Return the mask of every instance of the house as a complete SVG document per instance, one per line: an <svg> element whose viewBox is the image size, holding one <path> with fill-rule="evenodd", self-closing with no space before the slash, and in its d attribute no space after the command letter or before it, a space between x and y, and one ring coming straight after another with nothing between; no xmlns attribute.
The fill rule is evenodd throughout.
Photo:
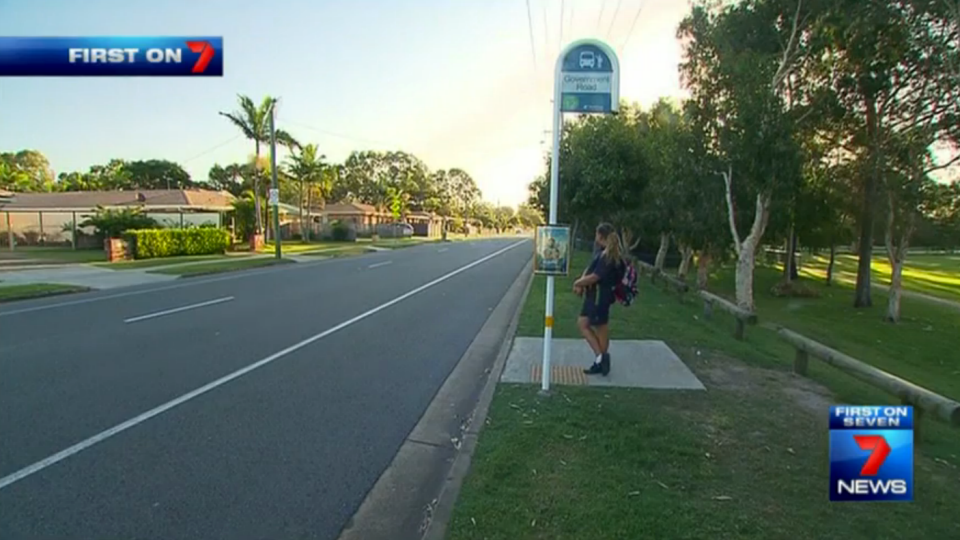
<svg viewBox="0 0 960 540"><path fill-rule="evenodd" d="M82 191L46 193L13 193L11 198L6 198L0 192L0 225L6 234L0 234L0 244L12 247L16 245L63 244L76 246L84 240L92 247L100 244L88 238L94 231L78 227L86 218L94 215L98 207L110 209L138 208L167 227L181 227L192 225L212 224L222 226L224 213L232 210L233 195L226 192L196 189L177 190Z"/></svg>
<svg viewBox="0 0 960 540"><path fill-rule="evenodd" d="M377 225L391 223L397 221L391 213L379 210L374 206L362 203L334 203L326 205L321 212L324 223L330 223L334 221L340 221L351 225L362 235L375 231ZM419 236L430 237L441 236L442 218L434 214L420 211L406 213L405 221L414 227L414 235Z"/></svg>

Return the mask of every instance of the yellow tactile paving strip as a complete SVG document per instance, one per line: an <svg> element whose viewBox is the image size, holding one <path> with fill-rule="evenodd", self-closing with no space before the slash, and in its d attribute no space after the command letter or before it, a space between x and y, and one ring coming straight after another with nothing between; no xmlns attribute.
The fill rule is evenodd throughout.
<svg viewBox="0 0 960 540"><path fill-rule="evenodd" d="M550 383L566 385L588 385L588 379L581 366L551 366L551 370ZM532 367L531 380L532 383L540 383L542 378L542 365L536 364Z"/></svg>

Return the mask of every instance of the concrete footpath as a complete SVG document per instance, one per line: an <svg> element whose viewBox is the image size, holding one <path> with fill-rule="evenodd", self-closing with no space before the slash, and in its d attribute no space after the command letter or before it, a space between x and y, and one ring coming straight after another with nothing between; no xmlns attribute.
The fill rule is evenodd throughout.
<svg viewBox="0 0 960 540"><path fill-rule="evenodd" d="M167 282L179 278L175 275L151 274L144 270L114 270L88 265L79 264L55 267L36 268L12 271L7 271L0 273L0 287L11 285L19 285L43 283L79 286L94 289L108 289L138 285ZM149 270L155 270L161 267L156 267Z"/></svg>

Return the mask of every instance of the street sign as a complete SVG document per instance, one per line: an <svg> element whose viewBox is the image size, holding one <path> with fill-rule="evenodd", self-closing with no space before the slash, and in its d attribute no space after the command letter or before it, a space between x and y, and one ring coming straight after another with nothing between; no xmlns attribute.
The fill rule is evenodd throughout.
<svg viewBox="0 0 960 540"><path fill-rule="evenodd" d="M279 189L270 188L268 194L268 200L269 200L268 204L272 206L277 206L279 203Z"/></svg>
<svg viewBox="0 0 960 540"><path fill-rule="evenodd" d="M605 44L596 40L583 40L571 44L560 57L559 64L558 84L560 88L560 110L563 112L608 114L617 112L619 103L619 66L615 53Z"/></svg>
<svg viewBox="0 0 960 540"><path fill-rule="evenodd" d="M556 63L553 108L553 118L550 189L549 218L547 229L556 228L558 216L558 198L560 139L562 131L563 113L570 112L584 114L616 114L619 110L619 64L615 53L609 46L598 40L589 39L573 42L562 51ZM555 287L555 275L546 268L537 268L547 274L541 385L542 392L549 392ZM549 257L542 257L537 250L535 257L549 260Z"/></svg>

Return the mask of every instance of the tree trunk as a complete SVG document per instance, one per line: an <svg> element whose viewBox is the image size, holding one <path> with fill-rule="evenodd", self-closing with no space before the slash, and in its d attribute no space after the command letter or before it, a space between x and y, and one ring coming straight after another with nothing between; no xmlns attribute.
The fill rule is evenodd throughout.
<svg viewBox="0 0 960 540"><path fill-rule="evenodd" d="M677 277L682 280L685 280L693 257L693 249L686 245L680 244L679 248L681 259L677 274Z"/></svg>
<svg viewBox="0 0 960 540"><path fill-rule="evenodd" d="M836 246L831 242L829 261L826 273L826 286L832 286L832 282L835 262Z"/></svg>
<svg viewBox="0 0 960 540"><path fill-rule="evenodd" d="M750 231L747 237L741 241L736 226L735 206L733 201L732 180L732 164L727 171L721 173L725 184L725 196L728 214L728 223L738 257L735 278L736 302L739 307L750 311L754 311L753 284L756 250L763 236L769 217L771 194L763 192L757 194L754 218Z"/></svg>
<svg viewBox="0 0 960 540"><path fill-rule="evenodd" d="M855 290L854 307L859 308L872 306L871 290L871 272L875 203L876 194L880 171L880 152L878 142L879 133L875 99L869 98L865 100L867 137L870 147L872 167L867 173L860 219L860 232L858 246L858 266Z"/></svg>
<svg viewBox="0 0 960 540"><path fill-rule="evenodd" d="M709 246L700 251L697 257L697 285L698 289L703 290L707 289L709 274L709 267L711 260L711 256Z"/></svg>
<svg viewBox="0 0 960 540"><path fill-rule="evenodd" d="M298 199L299 205L299 226L301 237L301 241L304 237L304 193L303 189L304 185L302 178L299 183L299 195Z"/></svg>
<svg viewBox="0 0 960 540"><path fill-rule="evenodd" d="M795 263L796 250L797 246L797 240L795 226L791 224L786 244L783 277L784 282L789 283L798 278L798 270Z"/></svg>
<svg viewBox="0 0 960 540"><path fill-rule="evenodd" d="M660 233L660 245L656 257L654 267L661 272L665 263L665 259L670 245L670 235L667 233Z"/></svg>
<svg viewBox="0 0 960 540"><path fill-rule="evenodd" d="M309 243L311 238L313 219L309 214L312 207L312 191L311 186L308 186L306 197L306 204L308 215L308 224L305 230L302 227L302 233L304 234L304 238L307 243Z"/></svg>
<svg viewBox="0 0 960 540"><path fill-rule="evenodd" d="M895 243L895 228L896 202L892 193L888 197L888 211L887 226L884 238L889 263L891 267L891 278L888 291L888 303L886 320L895 323L899 322L902 291L902 277L903 265L906 258L909 240L913 230L913 225L911 217L906 217L899 240Z"/></svg>
<svg viewBox="0 0 960 540"><path fill-rule="evenodd" d="M755 309L753 293L753 284L755 261L756 243L749 243L745 240L739 253L736 266L735 281L735 290L736 302L739 307L751 311Z"/></svg>
<svg viewBox="0 0 960 540"><path fill-rule="evenodd" d="M902 279L903 261L891 259L891 278L888 293L888 303L886 320L890 322L897 323L900 319L900 311L902 292Z"/></svg>
<svg viewBox="0 0 960 540"><path fill-rule="evenodd" d="M261 217L261 208L259 196L260 182L259 160L260 154L260 145L259 141L255 141L255 160L253 169L254 175L254 202L256 218L256 222L255 226L256 230L256 234L261 234L263 231Z"/></svg>

